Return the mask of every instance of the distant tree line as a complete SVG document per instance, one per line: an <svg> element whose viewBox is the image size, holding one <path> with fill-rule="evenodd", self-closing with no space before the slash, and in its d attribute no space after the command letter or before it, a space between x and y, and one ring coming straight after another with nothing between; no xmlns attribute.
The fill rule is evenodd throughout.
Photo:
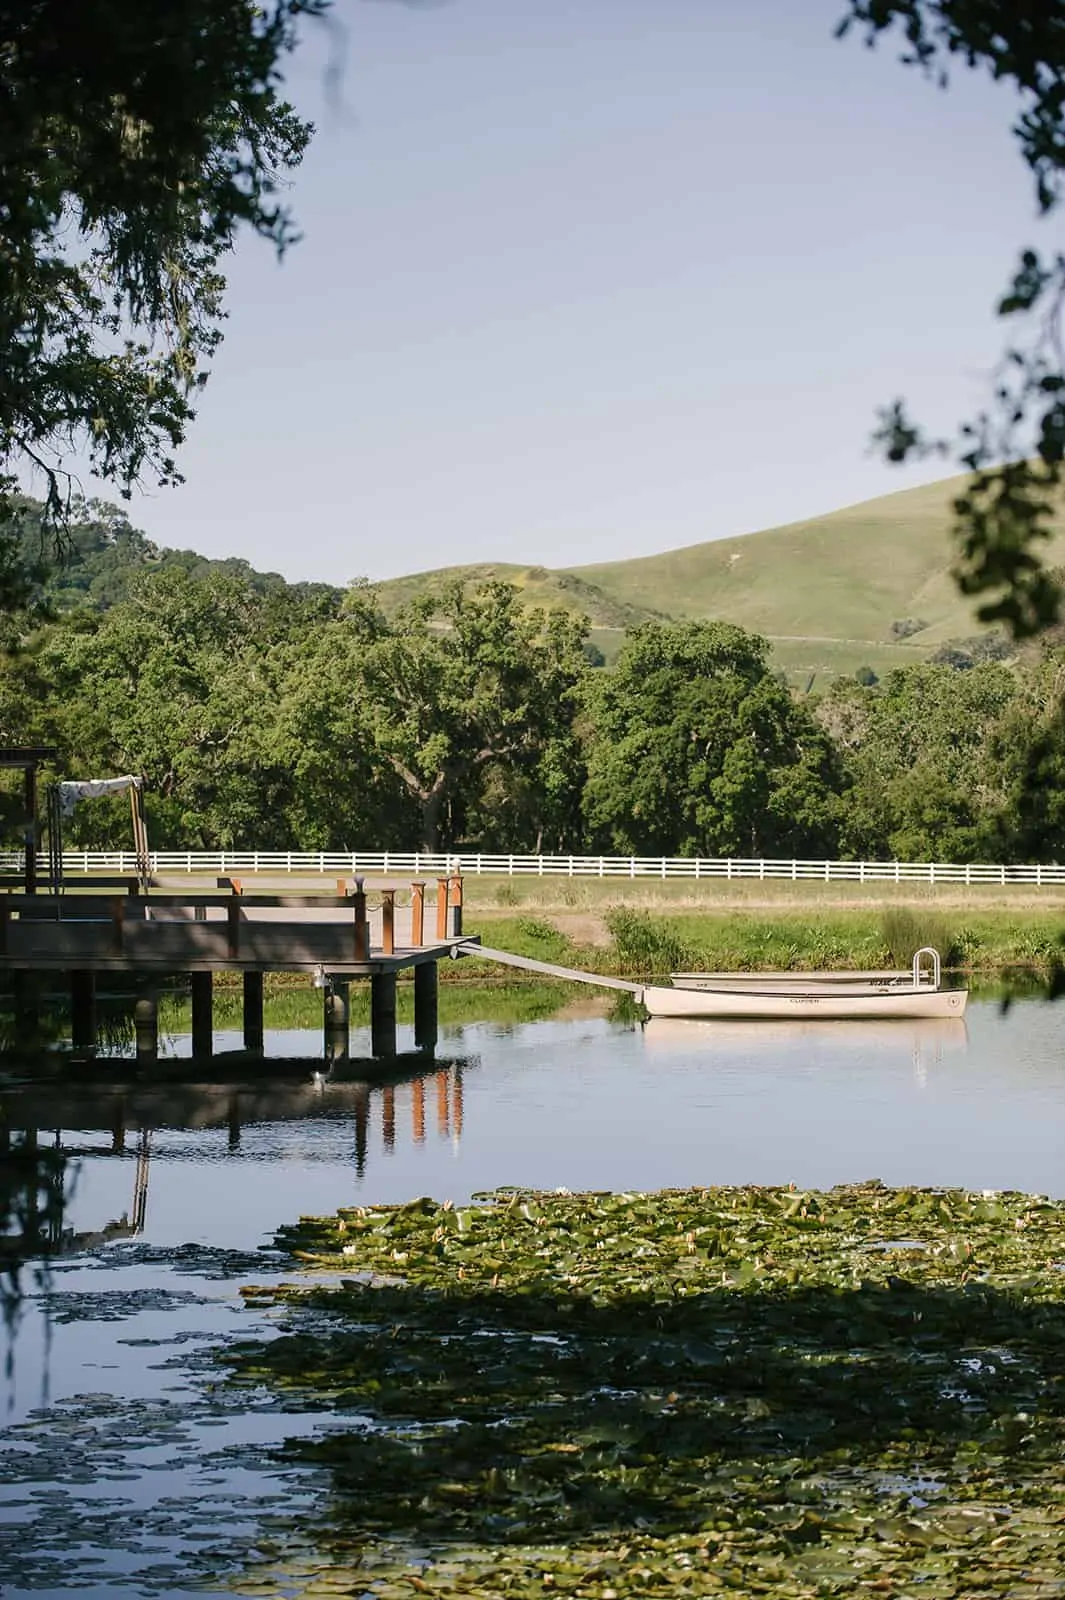
<svg viewBox="0 0 1065 1600"><path fill-rule="evenodd" d="M291 585L237 562L207 563L189 553L156 551L117 514L96 507L84 519L94 530L84 557L41 592L45 611L24 618L0 661L0 741L55 744L63 775L100 776L131 771L145 776L151 837L159 847L381 848L972 860L1065 860L1065 642L1056 632L1006 662L959 649L940 660L836 681L821 696L795 696L770 663L767 641L725 622L647 621L632 630L612 667L592 665L584 622L558 611L529 610L511 586L493 582L472 593L455 588L386 615L371 586ZM70 842L128 844L127 810L118 802L99 801L75 815Z"/></svg>

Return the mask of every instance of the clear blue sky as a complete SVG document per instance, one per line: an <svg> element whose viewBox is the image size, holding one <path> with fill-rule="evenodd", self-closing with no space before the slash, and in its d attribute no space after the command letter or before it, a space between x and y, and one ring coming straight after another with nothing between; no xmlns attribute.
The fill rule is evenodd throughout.
<svg viewBox="0 0 1065 1600"><path fill-rule="evenodd" d="M941 474L892 472L868 452L875 407L902 393L926 421L948 427L977 404L1004 336L990 313L1020 245L1038 237L1030 183L1009 134L1012 96L962 70L947 94L897 64L895 48L832 39L844 0L457 0L431 5L339 0L336 15L346 36L341 105L328 98L324 30L313 28L290 76L293 99L320 127L291 197L306 238L279 267L266 246L245 239L232 261L228 332L183 460L186 486L133 499L131 518L157 540L333 583L482 559L565 565L632 556L790 521Z"/></svg>

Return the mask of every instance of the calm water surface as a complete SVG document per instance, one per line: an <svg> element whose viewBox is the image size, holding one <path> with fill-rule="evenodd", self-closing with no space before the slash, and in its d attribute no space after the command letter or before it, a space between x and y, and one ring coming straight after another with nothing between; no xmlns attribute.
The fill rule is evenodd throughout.
<svg viewBox="0 0 1065 1600"><path fill-rule="evenodd" d="M549 1022L444 1026L435 1061L401 1056L387 1082L367 1074L368 1036L354 1030L351 1061L325 1075L318 1032L272 1033L263 1071L234 1080L219 1058L197 1084L180 1080L177 1060L160 1068L169 1081L38 1081L1 1096L6 1122L68 1152L63 1252L40 1282L25 1268L26 1295L7 1330L7 1371L0 1380L0 1591L8 1596L83 1591L185 1594L202 1573L238 1564L265 1518L321 1491L312 1474L278 1473L269 1445L325 1422L209 1391L210 1348L263 1322L239 1301L240 1282L269 1280L281 1265L259 1251L282 1222L345 1205L406 1200L421 1193L458 1200L499 1185L617 1189L747 1182L819 1186L876 1176L888 1183L1024 1189L1065 1197L1065 1012L1060 1005L971 1003L966 1022L851 1024L612 1023L597 1004L579 1003ZM219 1033L215 1050L237 1049L240 1038Z"/></svg>

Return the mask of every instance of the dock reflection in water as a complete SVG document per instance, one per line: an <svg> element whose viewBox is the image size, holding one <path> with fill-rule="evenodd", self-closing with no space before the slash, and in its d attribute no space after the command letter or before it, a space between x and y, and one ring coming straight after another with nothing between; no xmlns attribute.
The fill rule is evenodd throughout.
<svg viewBox="0 0 1065 1600"><path fill-rule="evenodd" d="M225 1133L225 1155L261 1164L263 1160L337 1163L337 1137L344 1129L353 1177L360 1183L373 1156L392 1157L402 1145L421 1146L432 1136L459 1152L464 1122L463 1074L478 1063L466 1057L428 1062L422 1051L393 1059L384 1073L380 1062L349 1059L329 1070L309 1069L307 1059L270 1060L267 1080L225 1076L225 1057L216 1057L204 1082L190 1062L170 1062L165 1082L47 1075L3 1095L8 1154L5 1166L28 1175L9 1211L19 1222L6 1241L11 1259L33 1255L63 1255L142 1235L146 1227L154 1140L162 1160L184 1159L194 1168L217 1163L220 1152L181 1136ZM68 1217L77 1174L95 1174L102 1163L133 1165L129 1203L116 1215L90 1226L81 1203L77 1228ZM29 1153L42 1151L47 1157L48 1183L30 1175ZM192 1221L198 1209L194 1202L180 1211ZM241 1211L239 1189L229 1202L235 1214ZM242 1149L248 1129L254 1136L250 1152ZM261 1145L262 1129L272 1129L265 1151ZM106 1183L108 1194L118 1196L119 1184Z"/></svg>

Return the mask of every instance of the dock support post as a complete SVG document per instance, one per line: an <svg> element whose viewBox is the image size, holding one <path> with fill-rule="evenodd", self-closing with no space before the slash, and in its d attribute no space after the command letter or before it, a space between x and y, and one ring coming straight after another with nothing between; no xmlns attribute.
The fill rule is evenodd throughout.
<svg viewBox="0 0 1065 1600"><path fill-rule="evenodd" d="M262 972L248 970L243 973L243 1042L245 1050L261 1053L264 1048L264 976Z"/></svg>
<svg viewBox="0 0 1065 1600"><path fill-rule="evenodd" d="M414 969L415 1047L432 1053L436 1046L438 1034L438 977L437 962L419 962Z"/></svg>
<svg viewBox="0 0 1065 1600"><path fill-rule="evenodd" d="M327 1063L347 1060L349 1053L349 1035L350 987L347 981L334 979L324 991L323 1000L324 1054Z"/></svg>
<svg viewBox="0 0 1065 1600"><path fill-rule="evenodd" d="M158 998L155 990L149 990L138 996L134 1008L134 1018L137 1062L142 1064L153 1063L158 1059Z"/></svg>
<svg viewBox="0 0 1065 1600"><path fill-rule="evenodd" d="M40 1025L38 985L36 975L28 970L17 969L12 972L12 1005L17 1044L31 1049L37 1045Z"/></svg>
<svg viewBox="0 0 1065 1600"><path fill-rule="evenodd" d="M80 969L70 972L71 1016L71 1036L73 1049L82 1053L92 1054L96 1047L96 1009L95 976L92 971Z"/></svg>
<svg viewBox="0 0 1065 1600"><path fill-rule="evenodd" d="M213 972L193 972L191 976L192 1004L192 1052L194 1057L210 1058L213 1053Z"/></svg>
<svg viewBox="0 0 1065 1600"><path fill-rule="evenodd" d="M396 1052L396 976L394 971L380 971L373 974L371 981L371 1051L374 1056L394 1056Z"/></svg>

